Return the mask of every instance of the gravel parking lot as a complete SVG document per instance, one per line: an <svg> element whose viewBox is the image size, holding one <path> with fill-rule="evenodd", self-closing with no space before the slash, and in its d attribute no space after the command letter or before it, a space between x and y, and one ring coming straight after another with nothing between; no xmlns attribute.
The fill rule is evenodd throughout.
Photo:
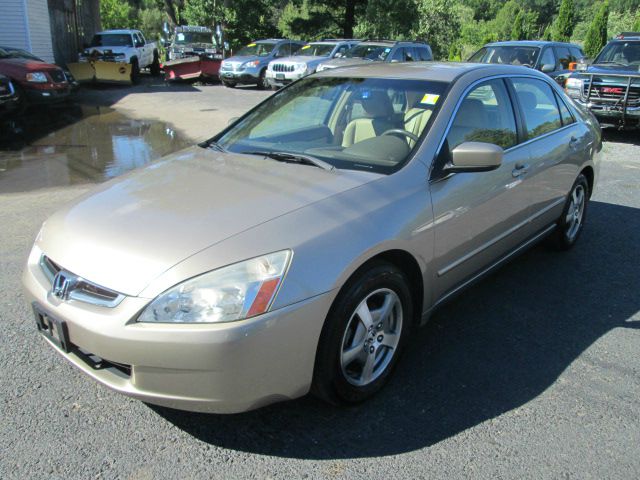
<svg viewBox="0 0 640 480"><path fill-rule="evenodd" d="M92 184L119 173L116 137L137 135L112 126L103 142L113 154L104 164L91 159L93 143L78 145L103 127L96 117L111 125L125 125L151 141L146 160L207 137L269 94L249 88L230 90L217 85L168 87L148 81L132 89L83 90L80 96L84 111L58 128L43 127L30 133L24 145L0 147L0 362L0 478L111 478L134 479L175 478L594 478L637 479L640 475L640 202L640 133L607 132L600 182L589 208L586 228L575 250L558 254L538 245L440 310L427 327L417 332L393 379L380 395L362 406L338 410L309 397L234 416L193 414L149 406L108 391L66 363L37 334L31 311L23 302L19 276L39 224L63 203L89 190Z"/></svg>

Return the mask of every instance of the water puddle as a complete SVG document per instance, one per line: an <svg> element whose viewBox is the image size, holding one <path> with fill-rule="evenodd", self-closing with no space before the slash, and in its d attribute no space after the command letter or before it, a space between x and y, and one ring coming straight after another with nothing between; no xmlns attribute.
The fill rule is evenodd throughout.
<svg viewBox="0 0 640 480"><path fill-rule="evenodd" d="M100 107L71 106L62 108L40 109L36 112L29 113L13 123L6 123L0 126L0 193L29 191L42 188L102 182L149 163L156 159L192 144L178 135L166 123L131 119L109 108Z"/></svg>

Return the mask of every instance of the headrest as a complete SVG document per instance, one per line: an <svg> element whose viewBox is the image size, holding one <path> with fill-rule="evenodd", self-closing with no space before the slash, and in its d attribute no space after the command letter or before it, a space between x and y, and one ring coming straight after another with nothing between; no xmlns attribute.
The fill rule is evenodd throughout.
<svg viewBox="0 0 640 480"><path fill-rule="evenodd" d="M390 117L394 112L393 105L388 95L384 91L376 90L372 90L363 94L361 102L364 109L368 116L371 118Z"/></svg>

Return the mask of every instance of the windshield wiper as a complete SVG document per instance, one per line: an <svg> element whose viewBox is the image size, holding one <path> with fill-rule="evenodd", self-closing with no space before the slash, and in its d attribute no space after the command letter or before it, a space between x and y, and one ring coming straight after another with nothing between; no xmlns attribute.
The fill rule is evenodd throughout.
<svg viewBox="0 0 640 480"><path fill-rule="evenodd" d="M263 156L277 161L293 163L318 167L328 171L334 170L334 166L315 157L308 155L294 153L273 151L246 151L240 153L246 154Z"/></svg>
<svg viewBox="0 0 640 480"><path fill-rule="evenodd" d="M206 142L203 146L210 149L216 150L222 152L227 152L227 150L218 143L214 141L209 141L211 142Z"/></svg>

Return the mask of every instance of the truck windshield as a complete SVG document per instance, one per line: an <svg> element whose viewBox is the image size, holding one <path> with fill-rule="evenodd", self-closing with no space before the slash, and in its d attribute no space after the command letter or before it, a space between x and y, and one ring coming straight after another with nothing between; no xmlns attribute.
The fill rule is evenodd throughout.
<svg viewBox="0 0 640 480"><path fill-rule="evenodd" d="M296 56L315 56L328 57L331 53L335 47L335 44L310 44L304 46L293 55Z"/></svg>
<svg viewBox="0 0 640 480"><path fill-rule="evenodd" d="M265 57L269 55L273 50L276 44L272 43L252 43L242 48L239 52L237 52L236 56L254 56Z"/></svg>
<svg viewBox="0 0 640 480"><path fill-rule="evenodd" d="M503 64L522 65L531 67L535 66L540 51L540 47L506 46L490 46L482 48L471 57L468 61L474 63L484 63Z"/></svg>
<svg viewBox="0 0 640 480"><path fill-rule="evenodd" d="M310 76L295 83L265 101L225 131L204 145L236 153L262 156L266 161L275 157L305 159L306 163L327 164L337 169L362 170L389 174L400 168L409 157L417 142L430 128L443 101L447 83L434 81L382 78L317 77Z"/></svg>
<svg viewBox="0 0 640 480"><path fill-rule="evenodd" d="M105 46L120 47L129 47L133 46L132 40L132 36L129 34L97 34L94 35L90 44L91 47L101 47Z"/></svg>
<svg viewBox="0 0 640 480"><path fill-rule="evenodd" d="M391 50L391 47L387 45L361 44L354 47L350 50L346 52L345 57L348 58L361 58L369 60L383 60L387 57Z"/></svg>
<svg viewBox="0 0 640 480"><path fill-rule="evenodd" d="M636 66L640 65L640 41L638 42L613 42L606 45L594 62L594 64L608 63L617 63L617 64L630 66L632 65Z"/></svg>
<svg viewBox="0 0 640 480"><path fill-rule="evenodd" d="M177 33L176 32L175 41L176 44L188 44L195 43L212 44L212 34L205 32L181 32Z"/></svg>

